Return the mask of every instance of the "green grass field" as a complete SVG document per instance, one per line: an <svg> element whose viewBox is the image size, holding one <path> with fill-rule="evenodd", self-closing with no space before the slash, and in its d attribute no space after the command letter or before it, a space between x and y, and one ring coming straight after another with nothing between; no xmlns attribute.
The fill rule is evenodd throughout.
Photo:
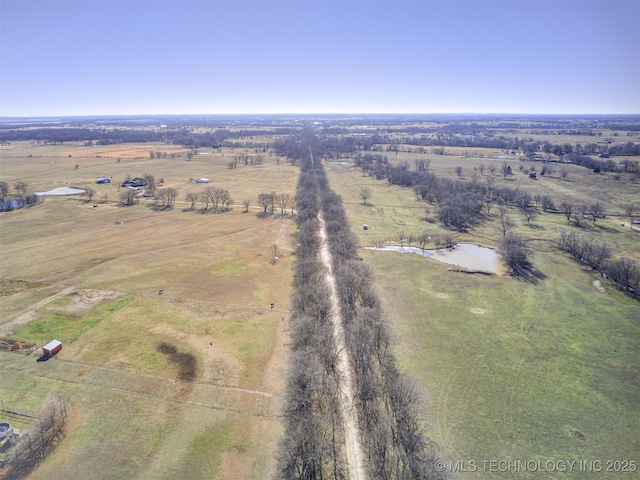
<svg viewBox="0 0 640 480"><path fill-rule="evenodd" d="M256 208L243 214L244 206L235 206L225 214L208 214L187 210L189 204L179 203L170 211L155 211L149 199L127 208L117 205L118 185L127 173L138 177L147 171L178 190L178 200L207 186L188 183L188 178L211 177L211 185L227 188L238 203L250 198L254 204L260 191L294 192L298 170L285 162L266 161L264 165L227 168L229 159L243 148L194 157L189 163L185 157L150 159L146 151L170 149L165 145L121 145L101 148L91 156L74 145L43 146L12 144L9 151L3 151L3 181L26 181L34 192L61 186L93 187L99 192L90 203L85 197L47 197L42 204L0 215L2 262L1 328L21 316L28 319L3 336L12 340L46 342L55 337L64 343L63 351L47 362L36 362L37 356L0 351L0 398L6 406L37 411L49 392L67 396L73 407L69 430L64 441L29 478L158 478L262 478L274 476L276 447L281 432L280 408L286 370L287 321L291 287L292 237L295 227L290 218L258 218ZM179 379L180 368L156 349L163 341L196 358L195 382ZM114 176L114 185L95 185L96 176ZM270 264L271 244L278 244L278 263ZM70 285L77 286L73 292L49 301Z"/></svg>
<svg viewBox="0 0 640 480"><path fill-rule="evenodd" d="M298 169L269 153L243 148L203 149L188 162L185 148L164 144L129 144L84 148L81 142L51 145L16 142L2 148L2 181L27 181L30 191L43 191L64 185L97 190L92 202L85 197L47 197L41 205L0 215L1 236L0 329L21 318L5 339L44 342L56 337L65 343L62 352L48 362L36 362L36 357L0 351L0 398L6 406L37 411L49 392L67 396L74 408L65 440L29 478L182 478L251 479L273 477L286 369L294 223L288 218L258 218L257 195L262 192L294 193ZM452 461L513 460L639 461L640 305L603 281L604 293L593 284L599 277L553 247L561 230L571 230L563 214L541 214L527 226L520 212L509 211L534 251L534 265L547 277L535 284L494 276L464 275L426 258L363 250L361 255L377 274L376 285L396 338L395 352L402 367L425 388L427 431ZM353 166L326 164L332 188L340 194L361 246L399 241L401 234L451 235L457 240L494 247L499 236L494 226L496 211L466 234L453 233L424 218L435 217L435 206L417 201L414 192L365 176ZM640 259L640 233L622 225L624 206L640 197L640 184L626 175L598 174L570 164L568 181L557 175L533 181L517 170L522 161L509 159L515 174L505 180L498 174L494 185L523 189L573 203L604 203L607 217L580 229L580 234L605 241L614 247L614 255ZM409 153L387 154L393 164L428 157L431 171L455 179L455 166L463 166L463 179L484 182L488 173L479 174L479 164L500 166L504 160L488 158L494 151L450 149L447 155ZM140 176L148 172L179 192L172 210L157 211L149 199L130 207L118 206L119 186L127 175ZM205 189L189 179L210 177L210 185L228 189L235 205L225 214L204 214L190 209L184 195ZM196 358L195 382L179 379L180 367L156 349L162 342ZM228 163L238 154L263 155L265 164L228 169ZM546 478L539 474L477 471L467 478ZM562 478L603 478L603 473L571 472ZM372 195L365 206L357 193L361 184L371 187ZM270 264L270 246L277 243L279 262ZM114 177L112 185L95 185L98 176ZM149 151L166 152L168 157L150 158ZM70 286L77 286L73 292L58 296ZM635 478L618 472L611 478ZM252 208L243 214L245 198Z"/></svg>
<svg viewBox="0 0 640 480"><path fill-rule="evenodd" d="M640 304L603 281L604 293L597 289L593 282L603 279L554 247L559 231L571 228L562 214L542 214L533 221L537 228L527 227L519 212L511 210L517 229L535 250L534 265L547 277L535 284L506 277L469 275L450 270L448 266L419 256L361 250L361 256L376 272L376 286L396 337L395 352L403 369L419 381L427 399L425 410L427 434L442 446L448 459L469 470L475 461L476 471L468 471L463 478L556 478L557 473L483 470L483 461L596 461L621 460L640 462L640 391L637 380L640 369ZM363 176L359 169L346 165L327 165L331 187L342 195L347 213L362 246L388 241L398 243L400 232L428 233L433 236L448 233L437 223L425 222L425 207L435 216L433 206L417 201L414 192ZM534 191L540 186L555 196L565 195L575 200L608 202L607 212L614 216L623 203L638 194L638 183L597 176L575 165L570 172L571 183L553 178L533 182L518 171L512 180L497 180ZM579 230L581 234L604 240L614 247L614 255L640 259L640 233L621 226L617 217L609 217ZM493 216L466 234L451 233L457 240L494 247L498 238ZM564 472L562 478L636 478L637 473L577 472ZM443 158L441 163L432 162L431 167L439 175L454 177L454 169ZM358 197L359 184L373 189L367 206Z"/></svg>

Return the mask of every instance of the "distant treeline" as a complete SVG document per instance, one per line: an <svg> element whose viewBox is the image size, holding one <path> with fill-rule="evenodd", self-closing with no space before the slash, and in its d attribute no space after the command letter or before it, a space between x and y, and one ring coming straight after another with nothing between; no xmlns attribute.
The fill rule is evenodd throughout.
<svg viewBox="0 0 640 480"><path fill-rule="evenodd" d="M402 136L397 133L344 134L337 134L338 131L347 132L337 127L322 131L330 134L321 136L322 154L324 158L336 158L353 155L357 153L385 150L389 152L398 152L410 147L416 147L415 153L427 154L427 147L431 147L431 153L442 155L446 153L444 147L477 148L490 148L502 151L511 151L523 153L529 157L519 157L523 159L539 160L538 154L543 154L547 162L552 156L557 161L572 163L599 171L639 171L639 161L624 159L620 160L594 158L590 155L623 156L640 156L640 144L631 142L615 143L600 142L596 143L558 144L526 138L496 136L483 132L476 135L463 135L438 132L419 137ZM296 157L303 146L292 137L276 141L276 153L283 156Z"/></svg>
<svg viewBox="0 0 640 480"><path fill-rule="evenodd" d="M284 127L260 130L245 130L233 131L222 129L213 132L197 133L185 128L173 130L146 130L124 129L84 128L65 127L58 128L51 127L47 128L21 129L10 129L0 130L0 143L5 143L13 141L40 141L53 144L74 141L91 141L98 145L105 145L125 143L161 142L180 145L190 148L217 148L227 139L236 139L251 136L260 136L281 135L291 133L292 129Z"/></svg>

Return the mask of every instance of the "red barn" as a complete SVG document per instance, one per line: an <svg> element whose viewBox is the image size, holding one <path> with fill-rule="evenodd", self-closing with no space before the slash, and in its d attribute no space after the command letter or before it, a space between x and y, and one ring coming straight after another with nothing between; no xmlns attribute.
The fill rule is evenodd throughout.
<svg viewBox="0 0 640 480"><path fill-rule="evenodd" d="M53 340L43 347L43 354L46 356L52 356L59 352L62 348L62 344L60 341L53 339L55 340Z"/></svg>

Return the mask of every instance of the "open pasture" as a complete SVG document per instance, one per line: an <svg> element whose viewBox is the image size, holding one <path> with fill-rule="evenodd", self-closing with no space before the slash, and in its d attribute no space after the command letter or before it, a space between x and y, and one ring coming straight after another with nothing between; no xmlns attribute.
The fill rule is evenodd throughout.
<svg viewBox="0 0 640 480"><path fill-rule="evenodd" d="M197 149L189 161L186 148L160 143L126 144L81 148L82 142L71 142L60 145L33 145L29 142L15 142L10 145L1 147L2 163L2 180L10 184L16 181L27 182L29 191L43 191L62 186L82 188L92 187L96 192L93 201L117 202L121 184L127 176L140 178L146 173L153 175L157 181L164 180L162 187L174 187L178 192L178 201L184 201L184 196L190 192L197 193L209 185L219 186L228 190L238 205L247 198L254 206L258 193L276 190L280 193L294 193L297 169L283 159L276 165L278 159L275 155L252 148L239 147L235 148ZM264 162L260 165L248 165L238 162L236 168L229 168L229 164L239 155L262 156ZM112 177L112 184L95 184L98 177ZM210 179L210 184L194 184L194 180L202 177ZM169 154L158 159L155 152L161 152ZM149 155L154 152L154 159Z"/></svg>
<svg viewBox="0 0 640 480"><path fill-rule="evenodd" d="M461 181L474 181L487 186L490 176L492 189L507 187L529 192L531 197L549 195L558 208L563 202L588 206L599 203L604 207L605 216L594 223L585 220L583 227L575 230L579 233L614 245L618 255L640 259L640 231L630 229L626 208L630 203L635 206L635 217L640 217L640 179L633 173L593 173L590 169L570 164L551 164L554 173L533 180L519 169L521 165L526 169L536 168L539 174L542 162L521 161L515 157L511 160L468 157L464 159L445 155L433 155L428 169L440 177L458 179L454 167L462 166ZM466 235L444 230L437 221L430 223L424 220L428 217L437 219L436 206L417 200L415 193L409 188L402 188L363 174L362 170L352 164L338 165L327 163L326 168L333 173L332 184L343 197L344 202L350 206L350 216L355 233L360 236L363 247L382 241L398 241L400 232L417 234L426 232L430 235L448 234L466 242L473 236L477 242L493 247L497 239L495 225L497 210L493 207L483 223L471 229ZM539 205L535 205L541 213L528 225L520 210L511 207L508 213L518 225L519 232L528 237L546 240L557 240L560 230L572 228L562 213L543 213ZM426 156L412 153L400 152L387 157L392 164L407 163L414 169L414 160ZM373 192L365 205L360 196L360 186L368 186ZM511 166L512 175L503 176L499 171L505 160ZM568 176L563 180L559 174L561 166L567 168ZM492 164L497 168L493 176L487 169ZM367 232L362 229L362 223L371 226ZM479 169L480 164L485 165L483 174Z"/></svg>
<svg viewBox="0 0 640 480"><path fill-rule="evenodd" d="M586 168L571 165L568 181L553 176L535 181L517 170L518 160L513 160L514 175L505 179L497 173L495 183L551 195L559 205L561 197L576 202L604 202L608 217L579 229L568 224L563 214L541 213L529 226L515 207L507 212L518 223L515 231L524 236L534 250L533 263L546 277L533 284L508 277L469 275L453 271L450 267L420 256L361 250L361 257L374 269L378 293L396 336L395 351L403 368L423 386L427 399L425 414L428 435L443 447L448 458L467 466L473 460L481 467L467 478L502 478L507 473L483 471L481 460L587 460L623 459L637 462L640 394L637 382L640 353L640 305L572 258L558 251L555 244L561 230L572 230L611 245L615 255L640 259L640 233L620 225L624 202L638 198L638 181L624 175L618 180L611 174L596 175ZM417 200L413 191L364 175L353 165L326 164L331 187L343 197L345 208L362 247L388 241L398 244L401 235L428 233L431 237L451 235L456 241L495 247L498 237L496 208L482 223L465 234L444 230L438 221L434 206ZM455 177L454 166L466 160L448 156L434 156L430 168L439 176ZM568 478L608 478L606 472L576 472L563 474ZM358 194L361 184L372 189L366 206ZM510 478L539 478L536 473L509 471ZM399 152L397 161L411 161L420 156ZM611 478L633 478L634 473L610 473ZM476 163L504 162L485 158L471 160ZM473 169L462 163L467 179ZM424 220L428 215L437 219L433 224ZM435 248L432 239L426 248Z"/></svg>
<svg viewBox="0 0 640 480"><path fill-rule="evenodd" d="M59 186L65 178L70 186L91 186L100 192L90 201L85 197L47 197L43 204L0 214L2 276L0 328L4 338L44 342L59 336L64 350L47 362L36 362L36 356L0 351L0 398L8 405L37 411L49 391L69 398L73 408L69 432L54 453L32 474L32 478L50 477L53 473L71 478L261 478L272 476L280 430L280 404L284 386L288 314L290 296L293 222L289 218L257 217L255 208L244 214L242 205L221 214L202 213L183 201L185 193L206 187L188 183L188 178L208 177L213 185L228 189L234 198L253 200L263 191L294 192L298 170L285 162L228 169L232 149L222 152L178 158L135 158L122 155L122 159L12 156L3 153L3 181L24 181L37 191ZM144 199L129 208L118 205L118 185L127 173L138 177L147 171L179 191L177 204L171 210L154 210L152 200ZM114 185L94 185L97 176L114 176ZM163 354L157 347L164 342L175 348L175 356ZM271 245L278 245L278 262L271 263Z"/></svg>

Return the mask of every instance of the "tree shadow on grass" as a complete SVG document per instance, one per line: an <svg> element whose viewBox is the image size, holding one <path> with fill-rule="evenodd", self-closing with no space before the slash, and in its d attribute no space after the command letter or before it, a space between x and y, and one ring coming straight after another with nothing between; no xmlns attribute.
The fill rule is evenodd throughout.
<svg viewBox="0 0 640 480"><path fill-rule="evenodd" d="M169 211L173 210L173 205L150 205L149 208L154 211Z"/></svg>
<svg viewBox="0 0 640 480"><path fill-rule="evenodd" d="M524 281L528 283L534 284L538 284L538 282L547 278L545 274L539 270L535 268L532 264L529 263L525 265L520 265L516 267L508 267L509 271L508 275L516 279Z"/></svg>

